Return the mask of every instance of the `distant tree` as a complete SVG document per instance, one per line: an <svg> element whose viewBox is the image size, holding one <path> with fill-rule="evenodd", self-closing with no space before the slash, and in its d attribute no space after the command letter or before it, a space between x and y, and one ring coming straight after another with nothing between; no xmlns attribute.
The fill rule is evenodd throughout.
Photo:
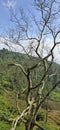
<svg viewBox="0 0 60 130"><path fill-rule="evenodd" d="M20 113L14 120L13 118L12 128L9 130L15 130L18 122L20 119L25 125L25 130L34 130L32 129L36 126L42 130L44 130L38 123L36 119L39 112L43 103L54 89L60 84L60 79L55 82L55 79L54 81L55 83L50 87L52 88L47 90L49 91L43 96L43 91L49 78L54 77L54 75L57 75L57 72L49 74L50 69L54 61L54 50L57 45L60 44L60 38L59 40L60 30L60 23L59 25L60 19L60 4L59 0L34 0L34 16L32 13L28 16L26 16L26 15L22 9L20 11L20 18L18 17L10 10L12 15L11 21L13 22L13 27L11 30L10 28L9 37L10 38L6 39L5 45L6 44L10 45L10 43L13 43L22 47L24 53L31 59L31 56L29 55L36 56L38 60L32 64L25 67L24 68L21 64L15 63L9 64L10 68L12 66L16 66L20 68L23 73L25 77L27 82L26 91L26 100L25 98L26 104L27 104L25 109L21 112L18 113ZM50 43L49 40L46 48L46 42L45 42L50 36ZM26 43L28 40L29 45L26 45ZM38 68L40 67L40 72L38 72ZM40 73L40 78L38 77L38 73ZM37 83L38 78L40 79ZM32 76L33 74L34 72L34 76ZM34 84L33 81L33 79L34 80ZM18 105L17 109L19 107ZM50 58L50 63L49 61ZM18 99L18 94L17 97ZM35 14L36 12L36 16ZM32 60L31 61L32 63ZM35 81L34 79L35 78Z"/></svg>

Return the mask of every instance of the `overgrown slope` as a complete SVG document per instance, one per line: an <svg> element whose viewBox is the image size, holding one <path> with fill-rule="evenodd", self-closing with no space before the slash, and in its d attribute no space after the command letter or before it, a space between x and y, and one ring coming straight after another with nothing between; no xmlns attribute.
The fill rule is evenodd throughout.
<svg viewBox="0 0 60 130"><path fill-rule="evenodd" d="M26 93L26 89L25 87L27 86L27 82L24 75L23 74L19 68L15 67L9 67L8 64L13 63L19 63L23 65L26 70L29 65L29 67L33 64L34 64L40 60L34 57L30 57L32 56L28 57L27 55L14 52L9 51L5 49L1 50L0 51L0 130L9 130L9 129L11 126L11 121L8 122L7 119L15 117L18 113L17 109L16 100L17 92L19 92L19 106L21 107L21 111L26 105L25 100L22 105L22 101L25 97L24 93ZM49 127L49 130L50 130L59 130L59 126L60 126L59 122L59 118L57 121L59 123L56 123L56 121L53 119L56 117L52 111L50 114L49 112L48 119L49 117L48 124L43 126L47 129L45 130L48 130ZM39 67L37 71L36 69L33 73L32 77L33 81L33 85L38 83L41 78L41 76L39 72L40 71L41 73L41 67ZM43 96L46 93L55 82L56 81L59 79L60 79L60 75L59 74L56 78L56 75L53 80L53 78L47 80L50 80L48 85L48 83L47 81L46 86L43 92ZM50 98L55 100L56 101L60 101L60 86L58 86L55 91L51 93ZM58 102L54 102L49 100L48 103L49 109L55 109L54 111L57 113L56 111L59 111L60 107L60 103ZM54 62L49 72L51 75L51 73L55 73L55 71L60 74L60 65L59 65L55 63ZM20 127L18 122L18 126L16 130L24 130L24 126L22 124ZM44 119L42 122L40 122L42 125L45 119L45 116ZM51 115L53 113L53 118L52 120ZM44 116L45 114L45 110L43 110ZM55 127L54 126L52 126L52 121L54 125L55 124ZM46 107L46 102L45 105ZM38 76L37 74L38 72ZM36 78L35 76L36 74ZM58 117L58 113L57 116ZM55 128L56 127L57 128L55 129ZM43 105L44 107L44 104Z"/></svg>

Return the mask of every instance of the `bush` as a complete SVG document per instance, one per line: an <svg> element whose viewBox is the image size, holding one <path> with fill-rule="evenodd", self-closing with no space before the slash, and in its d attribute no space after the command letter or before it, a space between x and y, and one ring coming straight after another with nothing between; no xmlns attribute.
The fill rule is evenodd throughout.
<svg viewBox="0 0 60 130"><path fill-rule="evenodd" d="M43 121L45 116L43 112L42 112L38 114L36 118L37 121Z"/></svg>

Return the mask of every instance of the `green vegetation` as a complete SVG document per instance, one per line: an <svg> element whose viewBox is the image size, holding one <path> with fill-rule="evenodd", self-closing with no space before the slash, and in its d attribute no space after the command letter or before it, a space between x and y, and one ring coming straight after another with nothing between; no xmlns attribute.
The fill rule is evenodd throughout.
<svg viewBox="0 0 60 130"><path fill-rule="evenodd" d="M31 57L31 56L29 57L24 54L17 53L15 52L11 52L5 49L2 50L0 50L0 130L9 130L11 126L11 121L10 123L4 119L6 118L4 117L8 118L12 118L16 117L16 116L18 113L16 103L16 95L17 93L15 92L19 92L19 106L21 107L21 111L23 110L26 105L26 103L24 99L25 99L25 94L27 90L26 88L27 84L26 78L25 77L19 68L15 67L16 66L12 67L8 67L10 66L7 64L14 63L19 63L23 65L26 70L27 68L27 62L29 67L32 65L30 64L35 64L37 60L37 63L39 59L38 59L35 57ZM37 116L37 120L39 120L39 123L47 130L58 130L58 129L60 125L59 120L58 118L57 122L54 122L53 124L55 124L56 128L53 126L52 127L52 122L54 121L49 117L48 117L50 122L49 122L46 124L44 124L45 116L45 112L43 109L43 112L39 113L38 118ZM32 75L33 82L33 86L38 83L41 78L40 71L41 73L41 67L38 67L38 69L35 69ZM47 94L47 91L52 87L52 83L53 85L60 77L60 75L57 75L59 76L49 79L51 78L48 78L49 82L49 85L47 80L45 87L45 88L43 92L43 97L46 92ZM58 86L55 91L51 93L50 98L58 101L59 99L60 101L60 86ZM53 64L51 70L49 72L50 74L55 72L56 69L58 74L59 71L60 73L60 66L54 63ZM18 125L16 129L17 130L24 130L24 126L22 124L18 123ZM57 104L50 103L52 102L48 101L51 106L53 107L54 106L52 105L58 106L56 107L56 110L58 110L58 108L59 107L60 107L60 106L55 105ZM37 74L38 72L38 76ZM23 104L22 102L23 100ZM50 106L49 107L50 109Z"/></svg>
<svg viewBox="0 0 60 130"><path fill-rule="evenodd" d="M54 100L55 98L57 102L59 100L60 102L60 95L59 91L57 92L55 91L51 93L51 95Z"/></svg>

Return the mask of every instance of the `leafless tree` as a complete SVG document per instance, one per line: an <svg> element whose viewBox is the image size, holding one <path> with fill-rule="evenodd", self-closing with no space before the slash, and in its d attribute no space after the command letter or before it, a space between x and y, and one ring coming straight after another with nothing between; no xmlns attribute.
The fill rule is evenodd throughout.
<svg viewBox="0 0 60 130"><path fill-rule="evenodd" d="M36 15L31 13L30 14L28 17L21 8L20 12L20 18L15 15L10 9L12 15L11 20L12 21L14 26L13 27L11 30L10 28L9 37L7 40L7 41L12 42L17 45L18 45L23 48L23 50L27 55L29 58L31 54L34 56L36 56L38 60L37 62L30 66L29 65L25 71L25 69L22 65L17 63L9 64L9 66L15 66L19 67L25 76L27 80L27 84L28 84L26 87L27 92L26 99L26 104L27 104L25 109L21 112L19 110L19 113L20 113L14 120L13 118L12 128L9 130L15 130L18 122L20 119L25 125L25 129L28 130L34 130L32 129L36 126L42 130L45 130L37 123L36 118L38 114L43 103L54 89L60 84L60 80L55 83L52 87L46 94L44 97L42 96L43 90L46 84L46 81L52 76L56 75L58 73L56 73L49 75L49 71L53 63L54 59L54 50L57 45L60 44L60 41L58 41L58 38L60 34L60 23L59 25L60 17L60 4L59 0L34 0L34 9L36 13ZM41 77L40 81L36 84L33 85L33 82L32 73L34 70L39 68L41 65ZM51 41L52 45L49 49L48 47L48 53L44 53L45 49L44 51L45 40L50 37L51 38L50 43L48 40L48 44L49 46ZM19 109L18 103L17 106L18 111ZM23 43L25 39L25 46ZM26 43L28 40L28 45L26 45ZM49 63L49 59L50 57L50 61ZM37 74L38 76L38 71ZM37 77L36 80L38 77L37 75ZM22 40L22 44L21 42ZM28 47L28 51L27 49ZM33 9L33 6L32 7ZM18 95L17 96L18 98Z"/></svg>

